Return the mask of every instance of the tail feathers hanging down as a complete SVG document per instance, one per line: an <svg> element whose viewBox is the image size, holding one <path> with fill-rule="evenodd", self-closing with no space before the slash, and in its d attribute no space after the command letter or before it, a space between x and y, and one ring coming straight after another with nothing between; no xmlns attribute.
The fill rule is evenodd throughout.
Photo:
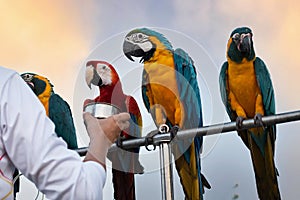
<svg viewBox="0 0 300 200"><path fill-rule="evenodd" d="M119 200L135 200L135 187L134 174L132 173L124 172L114 169L112 169L113 179L114 195L114 199Z"/></svg>
<svg viewBox="0 0 300 200"><path fill-rule="evenodd" d="M251 153L252 163L254 168L256 183L257 190L260 200L281 200L280 193L277 179L278 173L278 172L275 166L274 158L274 154L272 144L270 137L268 133L264 148L264 152L262 154L261 150L255 142L250 134L248 134L248 139L249 149Z"/></svg>
<svg viewBox="0 0 300 200"><path fill-rule="evenodd" d="M132 152L120 149L119 150L111 152L109 152L107 157L112 161L112 169L113 181L114 195L114 199L119 200L135 200L135 182L134 175L137 174L143 174L144 170L144 169L140 162L139 161L139 154L137 153Z"/></svg>
<svg viewBox="0 0 300 200"><path fill-rule="evenodd" d="M211 189L211 186L203 174L201 174L201 179L200 177L201 184L201 188L200 188L199 187L199 180L196 174L192 175L191 168L184 159L184 156L182 156L176 160L176 165L175 165L180 178L181 184L183 185L183 189L185 194L185 199L188 200L203 200L203 197L204 196L200 195L200 190L201 189L203 194L205 193L205 192L204 188Z"/></svg>
<svg viewBox="0 0 300 200"><path fill-rule="evenodd" d="M185 160L184 156L180 156L175 162L177 164L175 164L178 174L180 178L181 185L183 186L183 190L185 194L185 199L189 200L193 199L194 200L202 200L202 198L201 191L199 191L200 187L199 186L199 180L197 176L197 173L193 173L191 172L191 168L187 162Z"/></svg>
<svg viewBox="0 0 300 200"><path fill-rule="evenodd" d="M190 157L190 162L188 163L184 155L182 155L177 159L175 161L175 165L185 194L185 199L190 200L203 200L204 187L210 189L211 187L204 175L200 173L198 168L199 164L197 166L197 159L195 153L194 143L192 143L190 147L187 151L189 151L191 156Z"/></svg>
<svg viewBox="0 0 300 200"><path fill-rule="evenodd" d="M205 176L201 173L201 180L203 187L203 193L205 193L204 187L208 189L211 189L211 186Z"/></svg>

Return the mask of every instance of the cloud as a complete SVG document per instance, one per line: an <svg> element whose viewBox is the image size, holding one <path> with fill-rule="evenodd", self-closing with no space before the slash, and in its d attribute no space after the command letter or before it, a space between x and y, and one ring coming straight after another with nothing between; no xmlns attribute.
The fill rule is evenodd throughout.
<svg viewBox="0 0 300 200"><path fill-rule="evenodd" d="M265 61L270 71L275 89L278 112L293 110L299 108L300 93L298 88L299 82L299 67L298 56L300 40L299 8L300 2L263 0L243 1L229 0L225 1L203 0L194 0L184 1L176 0L172 2L163 1L158 5L152 3L129 1L122 3L115 1L84 1L63 0L58 3L43 1L25 0L17 4L12 1L1 1L0 6L0 64L14 69L21 72L30 70L45 75L54 83L56 92L60 93L72 103L75 81L82 63L88 56L91 50L111 36L130 29L143 26L160 27L177 31L191 37L202 45L219 68L226 59L225 54L227 41L231 31L237 26L250 26L254 33L255 48L257 55ZM206 197L223 197L224 185L228 188L240 181L239 188L244 188L244 195L256 194L252 169L245 169L244 164L251 168L251 165L242 163L242 159L249 161L249 155L239 138L234 134L222 135L222 137L214 150L203 162L203 168L212 182L214 189L206 193ZM291 146L296 148L297 144L292 144L296 136L287 141L281 132L296 132L297 127L293 129L279 128L277 151L278 166L281 171L281 185L284 189L285 185L299 185L296 179L290 178L299 164L290 159L288 161L282 160L289 153ZM104 54L95 55L100 59L114 53L115 50L111 48L102 50ZM209 64L202 66L215 80L218 75L216 70L212 72ZM225 180L219 169L208 170L218 165L229 172ZM282 190L283 196L295 195L297 188ZM209 85L215 89L215 93L219 93L217 81ZM196 61L201 58L197 51L191 53ZM237 171L236 180L230 176L233 171ZM238 167L233 164L239 155ZM222 158L227 154L226 163ZM245 154L240 156L240 150ZM220 115L219 109L215 114ZM177 40L170 40L175 44ZM250 185L253 192L249 192ZM239 153L236 157L233 153ZM295 166L290 169L291 164ZM145 193L140 195L145 197Z"/></svg>
<svg viewBox="0 0 300 200"><path fill-rule="evenodd" d="M267 0L263 1L256 0L252 1L239 1L231 0L218 2L207 0L199 1L193 0L188 3L183 3L179 0L174 2L174 7L177 26L182 31L189 34L205 47L214 60L220 67L225 60L226 44L230 34L233 29L240 26L248 26L253 30L254 36L254 43L257 56L261 57L266 63L269 69L273 79L275 89L277 93L277 99L280 106L280 110L294 109L298 108L297 103L300 99L300 92L291 93L290 91L299 91L297 84L299 70L298 56L300 40L300 29L299 20L300 16L299 11L300 3L288 1L284 2ZM287 96L293 97L295 98L286 98Z"/></svg>
<svg viewBox="0 0 300 200"><path fill-rule="evenodd" d="M48 77L57 87L60 92L64 91L68 97L72 95L68 91L73 92L72 83L73 78L78 71L78 65L88 53L90 48L90 35L84 27L80 17L77 15L80 10L76 7L72 7L73 2L65 1L65 4L55 4L49 1L40 1L29 0L16 3L9 1L1 1L0 24L1 24L0 31L1 35L0 40L0 65L12 68L19 72L30 71L43 74ZM67 11L64 7L68 7Z"/></svg>

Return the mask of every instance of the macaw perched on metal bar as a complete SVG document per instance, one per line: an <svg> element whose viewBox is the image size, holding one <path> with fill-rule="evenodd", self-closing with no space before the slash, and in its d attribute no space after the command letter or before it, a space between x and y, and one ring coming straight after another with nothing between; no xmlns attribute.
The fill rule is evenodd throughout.
<svg viewBox="0 0 300 200"><path fill-rule="evenodd" d="M140 62L143 62L144 66L142 81L142 95L145 106L151 115L157 127L162 127L167 125L173 135L176 142L172 143L172 151L175 158L175 163L185 195L186 199L203 199L203 185L210 187L207 181L201 173L200 153L203 141L203 137L196 137L193 139L181 141L176 139L176 132L178 128L183 129L197 128L202 126L202 112L200 94L198 86L196 69L193 61L185 51L180 49L173 50L171 43L160 33L146 28L134 29L126 35L123 45L123 49L124 53L129 60L133 61L132 56L141 58Z"/></svg>
<svg viewBox="0 0 300 200"><path fill-rule="evenodd" d="M88 61L86 65L86 81L90 89L92 84L99 87L100 95L93 100L88 99L84 101L84 106L89 105L87 104L98 102L111 104L119 108L121 112L127 112L131 115L131 120L129 128L121 132L121 137L117 142L117 144L123 140L141 137L142 129L142 117L136 100L131 96L124 94L120 80L117 72L112 65L104 61L95 60L93 61ZM128 151L121 149L114 152L109 152L108 157L112 162L112 168L114 191L114 199L119 200L135 200L135 187L134 174L142 174L144 169L139 161L139 148L135 148L135 149Z"/></svg>
<svg viewBox="0 0 300 200"><path fill-rule="evenodd" d="M47 116L52 120L55 125L55 131L58 137L62 137L62 139L66 142L69 149L78 149L76 133L71 110L68 103L61 98L58 94L54 93L53 86L47 78L33 73L24 73L20 75L24 80L30 87L39 99L43 105L45 109ZM15 192L19 191L18 187L19 183L17 181L15 185ZM15 171L14 177L18 175L18 171Z"/></svg>
<svg viewBox="0 0 300 200"><path fill-rule="evenodd" d="M275 114L275 101L273 88L269 72L263 61L258 57L256 57L253 44L253 34L250 28L246 27L241 27L234 30L231 34L227 46L227 62L224 63L221 69L219 78L221 97L231 121L236 121L238 129L240 129L243 119L254 118L255 123L263 127L253 128L247 130L238 130L238 134L250 151L255 174L258 195L261 200L276 200L280 199L280 195L277 178L278 173L274 161L274 157L276 133L276 125L264 127L262 120L262 116L266 116Z"/></svg>

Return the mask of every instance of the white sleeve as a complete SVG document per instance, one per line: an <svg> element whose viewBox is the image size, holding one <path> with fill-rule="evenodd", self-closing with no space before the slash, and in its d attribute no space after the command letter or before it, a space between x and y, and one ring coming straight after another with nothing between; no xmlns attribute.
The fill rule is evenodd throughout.
<svg viewBox="0 0 300 200"><path fill-rule="evenodd" d="M77 153L67 149L66 143L56 136L54 132L54 125L46 115L42 105L30 89L20 77L15 73L5 84L0 95L0 132L2 141L4 144L7 154L15 166L29 179L34 182L38 189L45 194L48 199L102 199L102 191L106 177L106 173L103 167L99 163L93 162L83 162Z"/></svg>

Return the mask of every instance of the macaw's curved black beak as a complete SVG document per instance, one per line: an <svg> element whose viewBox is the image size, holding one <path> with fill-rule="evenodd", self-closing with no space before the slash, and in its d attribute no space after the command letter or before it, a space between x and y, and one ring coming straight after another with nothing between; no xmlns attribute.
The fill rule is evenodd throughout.
<svg viewBox="0 0 300 200"><path fill-rule="evenodd" d="M134 44L132 44L132 43L125 40L123 44L123 51L125 55L129 60L134 61L134 58L133 60L132 56L137 57L143 57L145 53L138 45Z"/></svg>
<svg viewBox="0 0 300 200"><path fill-rule="evenodd" d="M34 90L34 84L31 82L26 82L29 87L33 90Z"/></svg>
<svg viewBox="0 0 300 200"><path fill-rule="evenodd" d="M242 35L241 41L239 45L239 48L240 52L245 53L246 53L246 54L251 52L252 44L251 40L251 36L247 34L248 35Z"/></svg>
<svg viewBox="0 0 300 200"><path fill-rule="evenodd" d="M102 86L103 82L103 81L95 68L91 65L90 65L86 67L85 75L85 79L87 84L90 89L92 84L96 86Z"/></svg>
<svg viewBox="0 0 300 200"><path fill-rule="evenodd" d="M103 82L101 78L97 72L95 68L93 68L94 71L92 81L91 79L91 84L101 87L99 86L102 86Z"/></svg>

